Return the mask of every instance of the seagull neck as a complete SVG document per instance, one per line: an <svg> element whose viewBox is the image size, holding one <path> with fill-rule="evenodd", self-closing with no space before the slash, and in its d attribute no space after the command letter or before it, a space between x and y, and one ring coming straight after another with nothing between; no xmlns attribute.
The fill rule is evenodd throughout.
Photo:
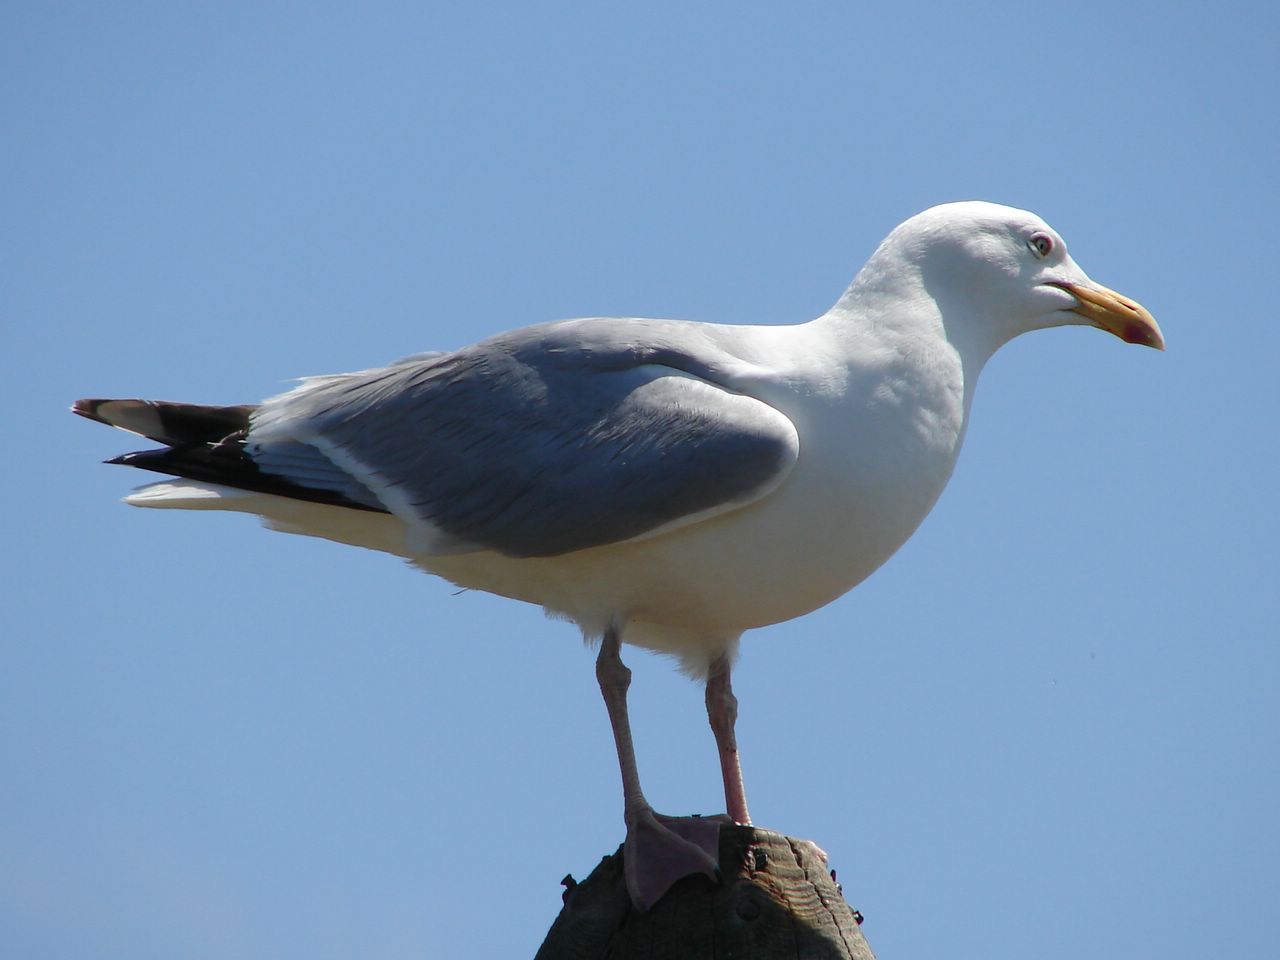
<svg viewBox="0 0 1280 960"><path fill-rule="evenodd" d="M970 325L950 323L943 316L936 302L922 290L899 284L896 288L855 283L828 312L815 322L826 338L838 345L837 349L867 373L869 367L880 368L893 382L905 380L932 383L962 401L959 410L961 434L971 406L976 381L995 348L964 336Z"/></svg>
<svg viewBox="0 0 1280 960"><path fill-rule="evenodd" d="M975 305L966 297L931 283L910 250L900 248L892 235L876 252L827 314L837 325L855 331L860 340L885 343L924 342L947 343L963 364L966 383L974 382L986 362L1008 338L984 318L974 314Z"/></svg>

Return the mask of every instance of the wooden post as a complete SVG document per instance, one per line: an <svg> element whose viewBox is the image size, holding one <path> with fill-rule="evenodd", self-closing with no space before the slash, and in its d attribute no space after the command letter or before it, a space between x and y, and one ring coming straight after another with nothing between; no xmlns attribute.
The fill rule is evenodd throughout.
<svg viewBox="0 0 1280 960"><path fill-rule="evenodd" d="M753 827L725 826L720 831L720 884L696 874L677 883L648 913L638 914L631 905L623 880L622 850L605 858L583 883L567 878L564 906L534 960L729 960L735 958L762 960L876 960L859 928L861 917L849 908L820 853L812 844Z"/></svg>

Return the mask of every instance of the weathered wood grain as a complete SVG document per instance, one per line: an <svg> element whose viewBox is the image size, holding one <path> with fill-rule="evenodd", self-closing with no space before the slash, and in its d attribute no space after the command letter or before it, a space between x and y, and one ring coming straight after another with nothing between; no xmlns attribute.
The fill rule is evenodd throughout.
<svg viewBox="0 0 1280 960"><path fill-rule="evenodd" d="M754 827L726 826L720 830L720 884L698 875L683 879L645 915L633 910L623 882L622 850L605 858L584 882L576 884L566 878L565 905L538 953L535 960L777 960L875 960L859 928L860 918L848 905L815 845Z"/></svg>

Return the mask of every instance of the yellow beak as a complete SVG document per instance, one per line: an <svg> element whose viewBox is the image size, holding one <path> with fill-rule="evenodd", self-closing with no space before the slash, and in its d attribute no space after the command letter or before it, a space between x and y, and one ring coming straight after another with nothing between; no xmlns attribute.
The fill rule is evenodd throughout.
<svg viewBox="0 0 1280 960"><path fill-rule="evenodd" d="M1073 295L1079 303L1072 311L1088 320L1092 325L1109 332L1126 342L1149 346L1162 351L1165 347L1164 339L1155 318L1137 302L1099 284L1093 283L1086 285L1063 281L1050 283Z"/></svg>

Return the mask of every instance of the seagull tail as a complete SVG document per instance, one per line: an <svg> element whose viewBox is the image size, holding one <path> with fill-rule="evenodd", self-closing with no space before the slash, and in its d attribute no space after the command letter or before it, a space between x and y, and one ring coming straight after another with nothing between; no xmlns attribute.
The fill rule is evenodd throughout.
<svg viewBox="0 0 1280 960"><path fill-rule="evenodd" d="M253 444L245 444L255 406L209 406L128 399L85 399L73 404L73 413L165 444L161 448L126 454L106 461L166 474L173 478L141 487L125 498L125 502L138 507L241 512L257 516L267 527L285 532L318 537L409 558L403 522L378 506L376 499L351 485L336 484L324 472L325 460L320 452L295 445L293 461L311 469L293 479L265 468L254 459ZM319 487L306 485L307 476L329 480Z"/></svg>
<svg viewBox="0 0 1280 960"><path fill-rule="evenodd" d="M87 399L77 401L70 409L78 415L151 439L166 446L128 453L109 459L106 463L129 466L196 482L190 485L170 484L148 494L128 498L132 504L220 508L210 501L208 490L214 484L225 498L229 488L333 506L383 512L372 498L355 499L331 484L316 486L262 468L246 444L255 405L211 406L131 399ZM196 495L189 505L180 494L188 489Z"/></svg>
<svg viewBox="0 0 1280 960"><path fill-rule="evenodd" d="M210 406L135 399L83 399L71 407L73 413L147 438L165 445L161 448L128 453L109 459L107 463L125 465L181 478L247 490L262 490L264 478L257 466L245 453L243 441L248 431L253 406Z"/></svg>

